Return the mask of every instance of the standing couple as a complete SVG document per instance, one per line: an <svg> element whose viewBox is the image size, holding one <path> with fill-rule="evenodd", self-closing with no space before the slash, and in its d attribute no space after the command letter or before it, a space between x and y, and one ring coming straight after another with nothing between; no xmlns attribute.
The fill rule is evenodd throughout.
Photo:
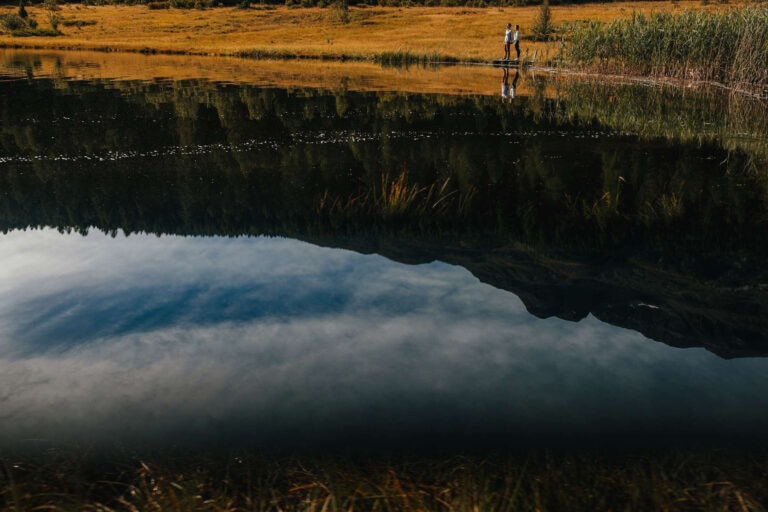
<svg viewBox="0 0 768 512"><path fill-rule="evenodd" d="M515 29L513 33L511 23L508 23L506 29L504 43L504 48L505 54L503 60L510 60L510 48L511 44L514 44L517 56L518 61L520 57L519 40L519 25L515 25Z"/></svg>

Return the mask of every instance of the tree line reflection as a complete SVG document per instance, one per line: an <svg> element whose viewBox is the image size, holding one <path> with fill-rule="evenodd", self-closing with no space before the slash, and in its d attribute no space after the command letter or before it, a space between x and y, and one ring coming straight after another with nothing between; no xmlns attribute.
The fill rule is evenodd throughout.
<svg viewBox="0 0 768 512"><path fill-rule="evenodd" d="M656 113L669 110L668 118L697 117L679 125L709 126L707 119L724 118L727 124L709 131L733 133L730 120L720 115L727 105L693 108L688 100L647 109L641 97L636 111L625 113L620 123L617 105L633 105L603 91L574 85L556 97L529 97L505 106L490 98L247 88L197 82L168 84L40 82L3 84L2 129L3 229L40 225L71 228L194 234L243 234L284 226L363 229L384 227L505 231L529 241L561 244L619 242L637 238L675 238L683 233L703 241L715 233L719 244L725 232L739 244L753 238L755 225L765 221L768 178L760 154L713 134L670 136L654 128L670 125ZM645 99L662 105L659 94ZM740 138L753 146L759 138Z"/></svg>

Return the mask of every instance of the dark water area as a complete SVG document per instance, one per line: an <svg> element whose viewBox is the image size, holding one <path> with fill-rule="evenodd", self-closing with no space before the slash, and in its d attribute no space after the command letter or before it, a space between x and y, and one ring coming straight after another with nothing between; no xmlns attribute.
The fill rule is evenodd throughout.
<svg viewBox="0 0 768 512"><path fill-rule="evenodd" d="M148 447L249 447L258 449L453 450L531 446L765 446L768 432L768 136L761 103L706 91L669 90L635 85L578 83L527 74L518 76L521 92L508 102L487 94L463 95L221 83L208 80L75 80L37 75L20 53L0 71L0 445L75 443Z"/></svg>

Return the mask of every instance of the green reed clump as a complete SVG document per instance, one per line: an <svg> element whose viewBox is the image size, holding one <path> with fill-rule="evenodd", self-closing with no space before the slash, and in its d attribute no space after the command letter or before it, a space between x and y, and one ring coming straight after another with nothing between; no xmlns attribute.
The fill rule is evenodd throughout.
<svg viewBox="0 0 768 512"><path fill-rule="evenodd" d="M635 13L630 17L607 23L591 22L572 26L568 54L569 60L577 64L596 64L604 68L650 75L713 80L726 83L768 84L768 30L768 6L751 6L718 12L688 11L678 14L666 12Z"/></svg>
<svg viewBox="0 0 768 512"><path fill-rule="evenodd" d="M87 26L92 26L97 24L97 20L89 20L65 19L60 22L62 26L69 27L75 27L79 28Z"/></svg>
<svg viewBox="0 0 768 512"><path fill-rule="evenodd" d="M25 2L21 2L18 13L6 14L0 15L0 30L5 29L13 36L17 37L40 36L58 36L62 34L58 29L60 18L56 12L59 8L53 0L45 4L48 11L48 19L50 24L50 28L39 27L37 21L29 16L24 7Z"/></svg>
<svg viewBox="0 0 768 512"><path fill-rule="evenodd" d="M295 52L290 52L265 48L255 48L251 49L238 51L231 54L233 56L258 60L263 59L267 60L270 59L281 59L285 60L298 59L300 56Z"/></svg>
<svg viewBox="0 0 768 512"><path fill-rule="evenodd" d="M423 54L417 54L402 50L396 50L391 52L384 52L373 56L374 62L384 65L394 66L413 65L426 65L446 63L453 63L458 62L458 59L446 56L438 52Z"/></svg>
<svg viewBox="0 0 768 512"><path fill-rule="evenodd" d="M26 28L28 25L27 21L25 21L26 16L22 17L16 14L2 14L0 17L0 27L6 30L11 31L20 30Z"/></svg>

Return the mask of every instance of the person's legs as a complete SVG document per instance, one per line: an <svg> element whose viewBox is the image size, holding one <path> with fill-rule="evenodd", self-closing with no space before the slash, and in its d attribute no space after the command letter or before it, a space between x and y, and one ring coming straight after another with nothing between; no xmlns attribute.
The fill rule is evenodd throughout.
<svg viewBox="0 0 768 512"><path fill-rule="evenodd" d="M516 42L515 44L515 48L517 56L518 61L520 57L520 53L519 42Z"/></svg>

